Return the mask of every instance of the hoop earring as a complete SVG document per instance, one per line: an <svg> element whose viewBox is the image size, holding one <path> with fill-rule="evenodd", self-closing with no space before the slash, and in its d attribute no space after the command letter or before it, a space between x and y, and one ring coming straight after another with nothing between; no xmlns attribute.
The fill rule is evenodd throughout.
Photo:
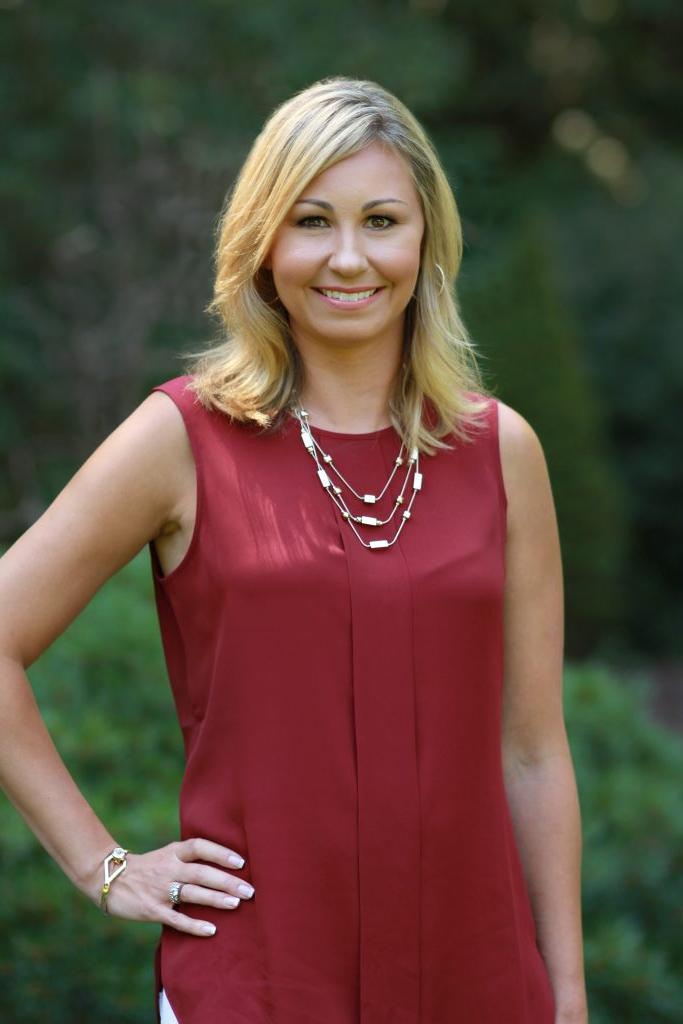
<svg viewBox="0 0 683 1024"><path fill-rule="evenodd" d="M444 271L438 263L435 263L435 266L441 275L442 281L441 286L438 291L438 294L442 294L445 289L446 285L446 280Z"/></svg>

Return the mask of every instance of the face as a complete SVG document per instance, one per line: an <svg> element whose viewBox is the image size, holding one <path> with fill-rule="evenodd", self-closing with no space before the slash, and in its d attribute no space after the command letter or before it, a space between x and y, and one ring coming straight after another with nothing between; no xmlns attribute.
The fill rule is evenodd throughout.
<svg viewBox="0 0 683 1024"><path fill-rule="evenodd" d="M425 226L420 201L405 161L392 149L375 143L324 171L309 183L279 227L264 265L271 269L278 296L289 313L290 329L295 340L339 346L371 342L381 339L400 346L405 310L413 294L420 268L420 246Z"/></svg>

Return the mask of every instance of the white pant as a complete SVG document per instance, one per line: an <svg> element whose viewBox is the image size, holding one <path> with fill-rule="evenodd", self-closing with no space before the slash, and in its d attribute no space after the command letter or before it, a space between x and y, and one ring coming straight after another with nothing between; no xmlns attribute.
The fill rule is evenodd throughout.
<svg viewBox="0 0 683 1024"><path fill-rule="evenodd" d="M163 988L162 987L159 997L159 1004L161 1024L179 1024L169 1001Z"/></svg>

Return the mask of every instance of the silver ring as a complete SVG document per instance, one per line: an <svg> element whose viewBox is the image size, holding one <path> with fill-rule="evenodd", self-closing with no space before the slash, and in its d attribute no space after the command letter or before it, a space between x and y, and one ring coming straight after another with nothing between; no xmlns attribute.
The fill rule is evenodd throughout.
<svg viewBox="0 0 683 1024"><path fill-rule="evenodd" d="M168 891L168 897L173 907L176 908L181 898L181 893L184 883L175 881L170 884Z"/></svg>

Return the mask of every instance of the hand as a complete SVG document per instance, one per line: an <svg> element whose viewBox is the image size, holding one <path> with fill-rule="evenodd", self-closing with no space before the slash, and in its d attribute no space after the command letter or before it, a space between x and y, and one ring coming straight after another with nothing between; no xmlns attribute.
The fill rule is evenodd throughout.
<svg viewBox="0 0 683 1024"><path fill-rule="evenodd" d="M112 883L107 902L107 910L110 915L133 920L157 922L196 936L207 936L215 933L215 926L210 922L195 919L172 907L168 893L169 886L174 880L183 883L180 906L185 902L221 909L233 909L240 905L241 898L249 898L253 893L240 892L238 887L245 882L222 868L238 866L229 862L229 856L240 856L230 849L201 837L173 843L148 853L127 855L127 867ZM100 862L96 883L89 879L85 887L88 894L99 905L102 876L102 866ZM201 860L214 862L220 868L194 862Z"/></svg>

